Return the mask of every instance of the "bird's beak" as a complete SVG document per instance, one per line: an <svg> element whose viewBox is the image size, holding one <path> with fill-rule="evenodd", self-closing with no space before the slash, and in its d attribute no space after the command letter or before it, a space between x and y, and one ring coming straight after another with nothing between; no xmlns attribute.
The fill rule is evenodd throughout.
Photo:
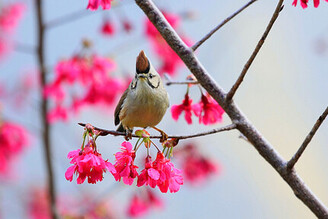
<svg viewBox="0 0 328 219"><path fill-rule="evenodd" d="M142 78L143 79L147 78L147 75L145 74L138 74L138 78Z"/></svg>

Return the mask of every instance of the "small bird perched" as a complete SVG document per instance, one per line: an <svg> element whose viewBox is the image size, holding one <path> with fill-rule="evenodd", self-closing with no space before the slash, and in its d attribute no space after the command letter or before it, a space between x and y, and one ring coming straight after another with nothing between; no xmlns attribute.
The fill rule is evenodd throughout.
<svg viewBox="0 0 328 219"><path fill-rule="evenodd" d="M168 93L164 87L160 76L151 64L143 50L139 54L136 61L136 72L135 77L123 94L118 103L115 110L115 125L121 124L116 131L122 132L126 131L126 139L131 139L132 132L134 127L140 127L142 128L151 127L158 131L162 134L162 140L168 137L163 131L155 127L162 119L169 105Z"/></svg>

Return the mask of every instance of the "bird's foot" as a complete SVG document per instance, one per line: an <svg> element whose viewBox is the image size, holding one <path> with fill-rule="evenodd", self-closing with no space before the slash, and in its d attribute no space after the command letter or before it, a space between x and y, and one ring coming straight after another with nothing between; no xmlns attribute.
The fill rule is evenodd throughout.
<svg viewBox="0 0 328 219"><path fill-rule="evenodd" d="M162 130L156 127L152 127L159 132L160 132L161 136L160 141L161 143L165 142L168 138L168 135Z"/></svg>
<svg viewBox="0 0 328 219"><path fill-rule="evenodd" d="M132 130L126 129L125 132L126 130L125 134L126 132L125 139L127 141L128 141L132 139Z"/></svg>

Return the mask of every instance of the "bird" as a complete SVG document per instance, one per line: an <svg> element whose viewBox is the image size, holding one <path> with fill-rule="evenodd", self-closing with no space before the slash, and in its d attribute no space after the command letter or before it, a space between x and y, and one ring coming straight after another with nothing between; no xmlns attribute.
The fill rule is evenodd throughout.
<svg viewBox="0 0 328 219"><path fill-rule="evenodd" d="M132 132L134 127L138 127L145 128L149 127L153 128L161 133L161 143L167 139L167 134L155 126L160 123L169 106L169 96L164 86L160 76L148 59L143 50L141 50L136 60L136 69L135 76L121 97L117 105L114 113L115 121L115 126L119 125L116 131L126 133L125 139L128 140L132 138Z"/></svg>

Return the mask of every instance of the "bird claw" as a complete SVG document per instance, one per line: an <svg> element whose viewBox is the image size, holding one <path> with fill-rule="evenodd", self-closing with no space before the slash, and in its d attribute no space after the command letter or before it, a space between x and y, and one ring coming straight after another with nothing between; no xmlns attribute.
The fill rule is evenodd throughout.
<svg viewBox="0 0 328 219"><path fill-rule="evenodd" d="M160 142L161 143L165 142L168 138L168 136L165 132L160 129L156 127L151 127L154 129L158 131L158 133L159 131L161 135Z"/></svg>
<svg viewBox="0 0 328 219"><path fill-rule="evenodd" d="M161 135L160 142L161 143L165 142L168 138L168 136L164 131L160 131Z"/></svg>
<svg viewBox="0 0 328 219"><path fill-rule="evenodd" d="M124 137L126 141L128 141L132 139L132 131L128 129L126 129L126 133L125 137Z"/></svg>

